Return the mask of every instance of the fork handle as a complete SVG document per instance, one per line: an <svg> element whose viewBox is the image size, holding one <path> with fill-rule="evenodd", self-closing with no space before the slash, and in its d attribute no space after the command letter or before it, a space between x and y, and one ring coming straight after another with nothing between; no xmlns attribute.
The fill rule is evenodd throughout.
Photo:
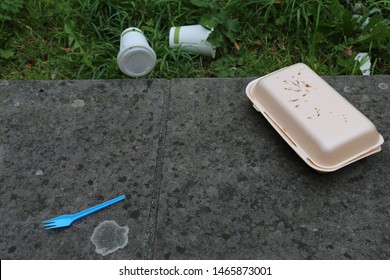
<svg viewBox="0 0 390 280"><path fill-rule="evenodd" d="M95 212L105 208L109 206L125 199L126 198L125 195L122 195L118 197L102 203L87 209L77 213L73 215L75 219L79 219L86 216L91 214Z"/></svg>

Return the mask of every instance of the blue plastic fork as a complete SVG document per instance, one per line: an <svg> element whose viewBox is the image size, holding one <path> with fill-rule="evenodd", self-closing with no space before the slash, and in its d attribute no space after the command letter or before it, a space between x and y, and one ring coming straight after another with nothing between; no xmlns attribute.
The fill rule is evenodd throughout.
<svg viewBox="0 0 390 280"><path fill-rule="evenodd" d="M42 222L46 230L70 226L73 222L77 220L109 206L125 199L126 197L122 195L118 197L105 202L87 209L82 211L75 214L68 214L62 215Z"/></svg>

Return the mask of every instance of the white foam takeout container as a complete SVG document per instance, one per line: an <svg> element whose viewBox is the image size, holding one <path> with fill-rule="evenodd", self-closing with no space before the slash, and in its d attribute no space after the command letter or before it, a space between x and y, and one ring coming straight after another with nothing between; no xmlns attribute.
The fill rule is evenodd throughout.
<svg viewBox="0 0 390 280"><path fill-rule="evenodd" d="M247 85L246 93L256 110L262 113L280 135L309 166L320 172L331 172L358 160L380 151L384 140L377 130L374 124L304 63L298 63L254 80Z"/></svg>

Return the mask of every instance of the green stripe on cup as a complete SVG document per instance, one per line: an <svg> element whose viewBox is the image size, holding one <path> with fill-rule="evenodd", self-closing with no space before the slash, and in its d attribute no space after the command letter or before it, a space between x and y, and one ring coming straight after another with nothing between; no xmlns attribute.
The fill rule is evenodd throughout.
<svg viewBox="0 0 390 280"><path fill-rule="evenodd" d="M180 31L180 27L175 27L174 36L174 44L179 44L179 37Z"/></svg>
<svg viewBox="0 0 390 280"><path fill-rule="evenodd" d="M131 29L125 32L121 35L122 37L126 34L132 32L136 32L140 33L144 35L143 32L140 31L135 29Z"/></svg>

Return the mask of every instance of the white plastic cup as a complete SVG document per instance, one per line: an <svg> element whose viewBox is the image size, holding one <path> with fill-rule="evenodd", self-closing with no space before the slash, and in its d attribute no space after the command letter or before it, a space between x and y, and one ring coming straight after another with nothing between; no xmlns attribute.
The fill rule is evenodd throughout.
<svg viewBox="0 0 390 280"><path fill-rule="evenodd" d="M120 50L117 56L117 62L120 69L123 73L129 76L136 77L140 77L145 75L149 73L154 67L156 63L156 55L153 49L149 45L146 38L143 33L139 28L131 27L124 30L121 35L120 46Z"/></svg>
<svg viewBox="0 0 390 280"><path fill-rule="evenodd" d="M171 48L176 49L181 46L181 50L192 53L211 57L215 58L216 51L216 47L207 41L208 36L212 31L205 28L200 25L187 25L189 26L171 27L169 37L169 44Z"/></svg>

